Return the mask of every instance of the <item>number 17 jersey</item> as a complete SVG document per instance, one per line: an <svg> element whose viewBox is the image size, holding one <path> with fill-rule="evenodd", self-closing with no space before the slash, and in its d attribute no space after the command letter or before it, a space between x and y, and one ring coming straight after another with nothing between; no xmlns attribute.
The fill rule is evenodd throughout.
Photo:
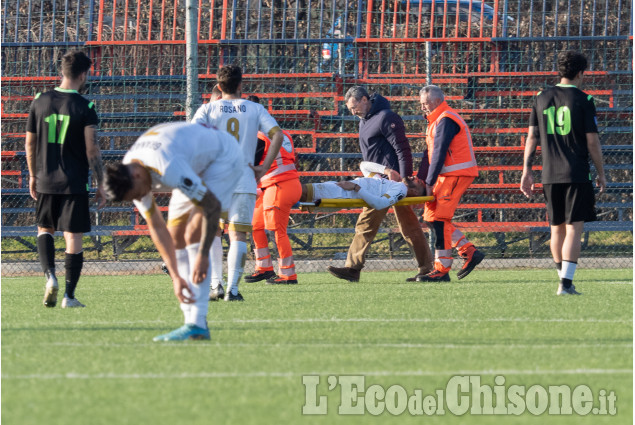
<svg viewBox="0 0 635 425"><path fill-rule="evenodd" d="M37 95L31 105L27 122L27 132L36 134L36 174L37 182L36 189L38 193L49 194L87 194L89 165L86 152L85 127L99 123L94 104L74 90L56 88L50 91Z"/></svg>
<svg viewBox="0 0 635 425"><path fill-rule="evenodd" d="M590 181L589 155L586 137L586 133L597 133L596 111L592 95L588 95L574 86L559 84L541 92L536 96L530 117L529 126L537 127L541 144L542 168L542 184L583 183Z"/></svg>
<svg viewBox="0 0 635 425"><path fill-rule="evenodd" d="M245 99L235 99L227 100L222 99L202 105L198 110L191 122L198 123L225 131L234 136L241 147L245 161L245 168L241 179L234 192L256 194L257 185L253 171L246 163L253 162L258 140L258 131L262 131L271 138L275 132L279 130L277 122L266 110L263 106Z"/></svg>

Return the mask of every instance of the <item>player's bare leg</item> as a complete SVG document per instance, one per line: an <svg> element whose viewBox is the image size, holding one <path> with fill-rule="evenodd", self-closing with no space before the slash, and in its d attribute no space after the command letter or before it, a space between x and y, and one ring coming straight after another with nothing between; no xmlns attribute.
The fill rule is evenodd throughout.
<svg viewBox="0 0 635 425"><path fill-rule="evenodd" d="M562 263L562 255L563 245L565 240L566 234L566 227L564 223L556 226L551 226L551 234L550 247L553 259L556 264Z"/></svg>
<svg viewBox="0 0 635 425"><path fill-rule="evenodd" d="M167 227L175 246L175 251L177 263L178 274L190 284L190 262L188 252L186 249L186 242L185 235L188 222L185 221L169 222ZM185 323L190 322L191 310L191 304L185 303L180 303L180 307L184 315Z"/></svg>
<svg viewBox="0 0 635 425"><path fill-rule="evenodd" d="M224 288L225 284L223 280L222 265L223 257L221 239L222 233L222 229L219 225L214 241L210 250L211 279L209 301L216 301L224 297ZM194 241L199 241L201 237L201 233L202 215L199 211L195 211L190 218L185 236L188 245Z"/></svg>

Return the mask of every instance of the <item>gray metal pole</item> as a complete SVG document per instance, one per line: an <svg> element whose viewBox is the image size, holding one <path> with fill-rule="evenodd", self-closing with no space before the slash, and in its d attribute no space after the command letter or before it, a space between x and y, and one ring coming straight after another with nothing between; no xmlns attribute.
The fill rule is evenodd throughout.
<svg viewBox="0 0 635 425"><path fill-rule="evenodd" d="M198 29L197 25L198 21L198 1L194 0L186 0L186 70L187 75L186 80L186 117L188 121L192 119L197 109L199 101L198 80Z"/></svg>
<svg viewBox="0 0 635 425"><path fill-rule="evenodd" d="M432 70L431 69L432 51L431 42L425 42L426 64L426 82L427 86L432 84L431 75Z"/></svg>

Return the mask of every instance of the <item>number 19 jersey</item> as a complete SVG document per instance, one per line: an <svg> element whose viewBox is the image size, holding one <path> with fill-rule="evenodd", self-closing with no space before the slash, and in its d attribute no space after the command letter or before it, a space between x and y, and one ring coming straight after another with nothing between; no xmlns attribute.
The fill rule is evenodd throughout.
<svg viewBox="0 0 635 425"><path fill-rule="evenodd" d="M537 127L541 143L542 168L542 184L570 183L584 183L590 180L589 154L586 137L586 133L597 133L596 111L592 95L588 95L574 86L559 84L541 92L536 96L530 117L529 126Z"/></svg>
<svg viewBox="0 0 635 425"><path fill-rule="evenodd" d="M256 194L257 185L253 171L246 163L253 161L258 141L258 131L262 131L271 138L279 128L277 122L266 110L262 105L243 99L224 100L223 99L201 105L191 122L215 127L234 136L242 149L245 160L245 168L241 179L234 193L247 193Z"/></svg>

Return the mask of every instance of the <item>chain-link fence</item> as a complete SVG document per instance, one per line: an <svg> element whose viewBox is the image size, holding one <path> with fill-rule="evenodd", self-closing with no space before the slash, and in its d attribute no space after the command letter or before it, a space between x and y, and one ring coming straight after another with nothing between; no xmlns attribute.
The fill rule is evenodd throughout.
<svg viewBox="0 0 635 425"><path fill-rule="evenodd" d="M585 226L582 257L608 267L632 267L632 253L633 88L631 2L537 1L504 0L480 1L411 0L369 1L256 0L249 2L199 1L198 79L201 103L209 99L219 65L238 62L244 71L243 93L256 94L282 127L293 134L302 183L341 179L359 175L358 119L349 114L342 99L348 87L360 84L386 97L405 122L417 169L422 156L424 126L417 95L423 85L433 83L443 88L449 104L461 114L470 126L480 172L456 212L455 222L486 255L485 267L527 266L540 267L549 265L549 234L543 195L528 201L518 191L529 113L535 93L558 82L555 56L564 49L582 50L591 61L583 89L595 98L608 183L607 193L596 196L599 221ZM34 203L30 197L24 145L27 113L34 94L54 88L59 80L58 61L66 50L82 47L94 61L87 97L96 104L100 120L99 139L105 163L120 160L129 146L146 129L158 123L185 119L186 100L185 43L185 4L183 0L113 1L33 0L2 3L2 275L38 273ZM142 219L132 205L117 204L91 213L93 231L85 236L86 273L125 273L158 271L159 258ZM324 270L325 265L345 257L359 210L293 212L288 228L299 272ZM369 254L369 269L414 269L414 260L399 232L393 214L387 216ZM170 195L158 195L158 205L166 206ZM57 237L56 248L63 251L63 238Z"/></svg>

